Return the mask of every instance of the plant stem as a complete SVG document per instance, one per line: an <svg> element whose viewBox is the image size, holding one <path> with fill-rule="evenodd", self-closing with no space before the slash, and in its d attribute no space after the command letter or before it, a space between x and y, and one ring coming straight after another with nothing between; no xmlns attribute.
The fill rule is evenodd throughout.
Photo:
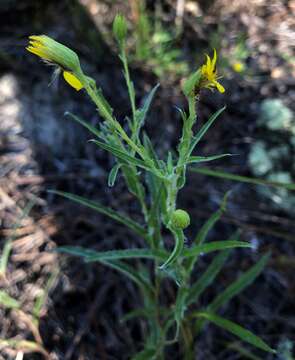
<svg viewBox="0 0 295 360"><path fill-rule="evenodd" d="M127 87L132 111L133 125L133 131L136 127L136 113L135 96L134 87L130 77L128 62L126 54L126 49L125 42L122 44L120 58L123 64L124 72L125 79Z"/></svg>

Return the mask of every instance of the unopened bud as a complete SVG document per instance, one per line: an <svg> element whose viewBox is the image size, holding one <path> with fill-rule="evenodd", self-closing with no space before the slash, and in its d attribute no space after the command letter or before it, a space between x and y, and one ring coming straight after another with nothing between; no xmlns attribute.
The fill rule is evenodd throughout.
<svg viewBox="0 0 295 360"><path fill-rule="evenodd" d="M78 56L74 51L62 44L45 35L34 35L29 37L30 41L27 50L33 53L41 58L46 61L59 66L63 69L74 73L80 71L80 64Z"/></svg>
<svg viewBox="0 0 295 360"><path fill-rule="evenodd" d="M176 209L172 214L171 219L171 223L173 227L179 229L183 229L187 228L190 224L190 217L188 213L184 210L180 209Z"/></svg>
<svg viewBox="0 0 295 360"><path fill-rule="evenodd" d="M116 39L121 45L124 40L125 40L127 33L127 24L126 20L124 16L120 14L117 14L113 22L113 32Z"/></svg>
<svg viewBox="0 0 295 360"><path fill-rule="evenodd" d="M197 70L197 71L192 74L183 82L182 89L185 96L188 97L195 93L194 92L194 91L198 86L201 80L202 75L200 69Z"/></svg>

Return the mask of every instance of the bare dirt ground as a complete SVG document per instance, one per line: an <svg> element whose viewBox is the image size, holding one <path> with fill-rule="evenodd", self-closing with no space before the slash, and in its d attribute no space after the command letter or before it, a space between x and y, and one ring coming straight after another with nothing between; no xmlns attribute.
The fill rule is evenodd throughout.
<svg viewBox="0 0 295 360"><path fill-rule="evenodd" d="M140 348L145 334L145 321L121 323L120 319L126 311L141 305L136 288L120 275L97 264L87 265L78 259L58 255L52 250L60 245L78 245L100 250L143 245L140 240L110 220L48 193L47 189L59 189L79 194L138 217L137 207L120 180L113 189L107 188L107 174L113 163L111 158L87 144L89 135L63 115L65 111L70 111L95 124L98 117L84 94L74 92L61 81L48 87L52 70L25 53L26 37L33 33L45 33L73 47L81 56L82 64L97 81L120 116L128 114L129 108L119 63L108 39L103 37L118 9L128 14L130 3L106 1L51 1L46 3L27 1L5 1L0 4L0 151L1 175L0 179L1 249L11 239L12 249L5 274L0 280L0 287L21 304L21 310L0 308L0 339L36 341L40 346L38 353L27 352L24 344L18 349L0 343L0 359L54 359L62 360L127 359ZM273 0L237 1L220 0L211 3L188 1L183 20L184 29L180 44L189 62L194 63L195 48L206 49L209 45L209 37L222 27L223 54L232 53L236 33L245 32L250 53L246 60L248 68L256 75L248 78L230 71L223 81L227 91L225 96L208 94L200 99L200 122L226 102L228 109L203 143L202 154L229 152L241 155L218 163L218 168L242 175L251 175L247 163L249 145L262 135L256 132L256 121L260 102L266 98L281 98L289 108L294 105L294 68L286 58L292 56L291 48L294 43L294 1ZM227 212L210 237L225 239L237 227L242 230L242 238L256 244L256 251L240 251L231 258L215 287L200 300L205 303L215 294L268 250L272 251L272 260L258 281L223 310L228 318L242 324L264 338L272 346L287 346L287 340L294 341L295 326L294 307L295 226L293 215L275 209L257 194L256 187L190 174L187 192L180 197L180 204L188 209L194 221L188 236L192 236L218 205L226 190L232 189ZM147 127L160 153L176 144L180 123L175 106L185 107L177 78L163 83L154 104ZM198 359L245 359L229 347L234 339L209 326L197 343ZM133 64L133 76L138 92L138 101L158 81L149 69L140 64ZM31 315L36 301L43 294L49 281L50 285L42 306L39 327L35 326ZM174 1L163 1L167 22L173 22L175 17ZM167 359L182 359L178 348L167 350ZM271 355L261 354L261 359L276 359ZM206 267L209 258L203 258L200 265ZM194 21L195 17L202 17L202 23ZM150 10L154 9L154 2L149 2Z"/></svg>

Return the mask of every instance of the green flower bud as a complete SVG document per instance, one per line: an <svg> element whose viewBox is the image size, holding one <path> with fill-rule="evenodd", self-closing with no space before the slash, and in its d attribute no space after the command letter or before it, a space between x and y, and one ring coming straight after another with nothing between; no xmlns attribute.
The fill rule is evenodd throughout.
<svg viewBox="0 0 295 360"><path fill-rule="evenodd" d="M188 213L184 210L180 209L176 209L172 214L171 219L171 223L173 227L179 229L183 229L187 228L190 224L190 217Z"/></svg>
<svg viewBox="0 0 295 360"><path fill-rule="evenodd" d="M197 88L200 83L202 76L201 70L199 68L198 70L189 76L184 82L182 86L182 89L185 96L187 97L191 96L195 89L196 88Z"/></svg>
<svg viewBox="0 0 295 360"><path fill-rule="evenodd" d="M38 56L44 60L50 63L60 66L63 70L70 71L74 73L79 72L80 68L80 64L78 56L74 51L62 44L45 35L33 35L29 37L29 45L26 49L30 52Z"/></svg>
<svg viewBox="0 0 295 360"><path fill-rule="evenodd" d="M127 24L126 20L124 16L120 14L117 14L113 22L113 32L116 39L121 45L124 40L125 40L127 32Z"/></svg>

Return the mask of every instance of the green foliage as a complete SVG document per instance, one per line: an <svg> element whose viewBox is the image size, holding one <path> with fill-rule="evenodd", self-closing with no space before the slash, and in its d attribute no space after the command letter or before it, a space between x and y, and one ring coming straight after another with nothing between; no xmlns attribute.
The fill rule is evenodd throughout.
<svg viewBox="0 0 295 360"><path fill-rule="evenodd" d="M79 196L65 192L59 191L50 191L50 192L67 198L80 204L88 207L113 219L125 225L135 232L141 236L145 236L145 230L138 224L134 221L128 217L120 214L113 210L107 207L103 206L98 203L89 200Z"/></svg>
<svg viewBox="0 0 295 360"><path fill-rule="evenodd" d="M245 329L239 325L233 322L209 312L201 312L196 314L196 316L203 318L228 331L232 333L244 341L247 342L256 347L267 352L275 353L276 351L270 348L263 340L252 333L248 330Z"/></svg>
<svg viewBox="0 0 295 360"><path fill-rule="evenodd" d="M205 290L214 280L223 267L229 255L230 250L224 250L217 255L213 260L206 270L194 284L190 287L186 302L188 306L194 302L197 302L200 296Z"/></svg>
<svg viewBox="0 0 295 360"><path fill-rule="evenodd" d="M196 109L200 70L198 70L186 81L183 89L188 103L187 112L181 110L182 124L182 131L176 151L168 151L164 159L160 159L148 135L142 132L142 128L147 118L150 106L158 88L157 84L147 96L142 108L137 107L134 87L129 71L125 39L126 35L126 20L119 15L114 22L113 30L119 45L119 56L122 63L132 114L123 127L104 97L102 91L97 88L95 82L82 72L76 75L81 81L85 90L97 107L101 120L98 128L71 114L72 119L88 129L95 138L89 141L93 144L112 155L116 162L109 174L108 185L114 186L119 170L128 188L138 202L142 212L142 219L136 222L127 215L80 196L60 191L52 192L87 207L124 225L145 241L144 248L119 249L100 251L71 246L59 248L59 252L82 257L87 263L98 262L123 274L136 284L142 297L142 309L135 310L129 314L129 320L142 316L147 323L148 333L142 350L132 359L163 359L166 346L178 342L183 345L184 358L194 353L193 345L206 321L210 321L243 340L265 351L272 351L262 340L239 325L220 317L216 312L253 282L262 271L268 258L268 254L230 285L203 309L195 311L194 306L200 302L200 296L212 285L225 264L231 249L250 248L251 244L239 240L238 234L234 234L230 239L206 242L209 233L225 211L228 193L224 197L219 209L211 215L196 235L191 246L185 246L186 235L184 231L191 223L188 213L184 210L178 209L178 196L181 189L185 186L187 169L191 164L216 160L232 154L225 154L202 157L193 154L196 147L225 108L217 110L199 130L195 131L197 115ZM149 40L152 33L148 15L141 13L136 34L141 38L137 51L138 57L145 58L150 56ZM194 281L194 271L199 256L215 252L213 259L198 279ZM174 303L169 305L163 300L162 287L163 281L176 281ZM171 248L167 247L165 239L168 235L174 242ZM157 39L161 45L165 37L158 34Z"/></svg>
<svg viewBox="0 0 295 360"><path fill-rule="evenodd" d="M230 285L213 300L207 307L208 310L215 312L222 306L230 301L234 297L244 290L247 287L252 284L253 281L260 275L264 268L269 258L269 254L266 254L253 266L247 271L241 275L240 275L238 279Z"/></svg>
<svg viewBox="0 0 295 360"><path fill-rule="evenodd" d="M176 29L168 29L167 24L163 24L162 20L158 19L156 14L154 21L144 5L144 1L141 1L139 7L138 6L139 14L138 19L135 20L134 29L135 49L135 53L132 58L136 61L144 62L158 77L162 78L168 74L179 75L186 75L188 72L188 65L182 58L182 51L176 47L175 41L177 37L177 33Z"/></svg>
<svg viewBox="0 0 295 360"><path fill-rule="evenodd" d="M223 179L251 184L277 188L286 189L291 191L295 191L295 183L287 183L283 182L269 181L252 177L238 175L225 172L218 170L206 168L191 168L190 170L193 172L199 173L204 175L211 176Z"/></svg>

